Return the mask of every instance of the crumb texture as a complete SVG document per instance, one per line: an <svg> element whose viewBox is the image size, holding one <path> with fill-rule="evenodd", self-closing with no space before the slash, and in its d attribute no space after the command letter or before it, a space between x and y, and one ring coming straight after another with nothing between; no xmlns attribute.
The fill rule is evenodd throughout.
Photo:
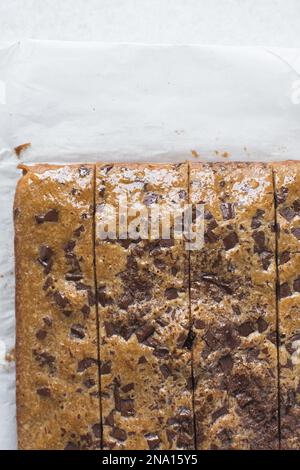
<svg viewBox="0 0 300 470"><path fill-rule="evenodd" d="M190 264L191 278L191 308L195 334L194 360L196 436L198 449L278 449L278 422L276 326L276 301L275 292L276 274L274 220L274 202L272 169L265 164L231 164L192 164L190 172L190 199L193 204L205 204L205 243L202 250L191 252Z"/></svg>
<svg viewBox="0 0 300 470"><path fill-rule="evenodd" d="M141 203L149 208L157 202L168 208L181 207L187 201L188 183L187 164L177 165L97 165L96 196L96 258L100 323L101 391L103 426L103 449L192 449L194 445L191 376L190 326L188 288L188 258L182 240L144 240L137 234L136 240L100 240L100 229L105 205L117 207L119 197L127 197L129 207L135 210L141 207ZM132 222L134 217L129 216L128 223Z"/></svg>
<svg viewBox="0 0 300 470"><path fill-rule="evenodd" d="M98 374L98 353L93 266L93 225L94 171L92 166L70 166L58 167L43 165L29 168L18 184L14 204L16 269L17 379L17 414L19 449L96 449L100 447L100 416Z"/></svg>

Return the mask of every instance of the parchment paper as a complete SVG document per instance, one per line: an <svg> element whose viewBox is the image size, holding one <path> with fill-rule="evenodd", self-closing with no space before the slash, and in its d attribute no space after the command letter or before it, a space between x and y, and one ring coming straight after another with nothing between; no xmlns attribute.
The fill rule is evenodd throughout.
<svg viewBox="0 0 300 470"><path fill-rule="evenodd" d="M21 172L15 168L20 161L27 163L39 162L124 161L177 161L190 160L229 161L233 160L260 161L299 159L300 137L300 50L292 49L238 48L158 45L154 46L87 43L26 41L14 44L0 44L0 336L0 449L16 449L14 362L5 360L14 345L14 266L12 208L15 186ZM28 141L32 146L16 158L13 148Z"/></svg>

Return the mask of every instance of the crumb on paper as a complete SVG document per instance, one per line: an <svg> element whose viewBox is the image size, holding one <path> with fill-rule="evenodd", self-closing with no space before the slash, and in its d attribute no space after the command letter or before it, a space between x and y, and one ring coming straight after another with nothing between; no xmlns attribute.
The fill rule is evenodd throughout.
<svg viewBox="0 0 300 470"><path fill-rule="evenodd" d="M220 156L224 158L228 158L232 155L230 153L225 151L223 152L216 150L214 150L215 157L216 155L217 157Z"/></svg>
<svg viewBox="0 0 300 470"><path fill-rule="evenodd" d="M31 146L31 143L25 143L23 144L22 144L14 148L15 154L16 152L17 157L20 157L21 153L22 153Z"/></svg>
<svg viewBox="0 0 300 470"><path fill-rule="evenodd" d="M230 153L228 152L224 152L220 155L224 158L229 158L230 157Z"/></svg>
<svg viewBox="0 0 300 470"><path fill-rule="evenodd" d="M195 150L193 149L192 148L191 153L194 158L199 158L200 156L198 152Z"/></svg>
<svg viewBox="0 0 300 470"><path fill-rule="evenodd" d="M15 360L15 348L12 348L10 351L5 354L5 360L10 363L10 362L14 362Z"/></svg>

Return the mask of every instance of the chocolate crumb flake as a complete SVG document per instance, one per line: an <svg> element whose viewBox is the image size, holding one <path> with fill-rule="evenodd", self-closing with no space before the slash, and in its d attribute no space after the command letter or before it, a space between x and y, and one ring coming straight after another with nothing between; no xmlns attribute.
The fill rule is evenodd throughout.
<svg viewBox="0 0 300 470"><path fill-rule="evenodd" d="M78 372L82 372L89 368L93 365L97 364L98 361L97 360L93 358L87 357L79 362L78 365L77 370Z"/></svg>
<svg viewBox="0 0 300 470"><path fill-rule="evenodd" d="M280 299L288 297L292 295L292 293L288 283L287 282L282 284L281 283L279 290L279 297Z"/></svg>
<svg viewBox="0 0 300 470"><path fill-rule="evenodd" d="M127 438L127 434L125 430L115 427L112 430L110 435L117 440L121 441L125 441Z"/></svg>
<svg viewBox="0 0 300 470"><path fill-rule="evenodd" d="M234 363L231 355L230 354L226 354L228 355L223 356L219 359L219 363L221 367L223 372L226 373L230 372L232 370L233 366Z"/></svg>
<svg viewBox="0 0 300 470"><path fill-rule="evenodd" d="M41 330L38 330L36 334L36 338L39 340L42 340L46 338L47 334L48 333L44 330L40 329Z"/></svg>
<svg viewBox="0 0 300 470"><path fill-rule="evenodd" d="M61 293L59 291L55 291L53 294L53 296L54 300L59 307L64 308L69 304L69 300Z"/></svg>
<svg viewBox="0 0 300 470"><path fill-rule="evenodd" d="M172 288L167 288L165 291L165 296L168 300L172 300L177 298L178 296L178 292L176 288L170 287Z"/></svg>
<svg viewBox="0 0 300 470"><path fill-rule="evenodd" d="M228 408L225 406L224 406L220 408L219 409L212 413L212 422L214 422L221 417L227 414L228 414Z"/></svg>
<svg viewBox="0 0 300 470"><path fill-rule="evenodd" d="M41 387L36 390L36 391L39 396L49 398L51 395L51 390L47 387Z"/></svg>
<svg viewBox="0 0 300 470"><path fill-rule="evenodd" d="M238 326L238 330L240 335L246 337L250 335L251 333L255 331L253 324L249 321L247 321Z"/></svg>
<svg viewBox="0 0 300 470"><path fill-rule="evenodd" d="M293 228L291 231L294 236L297 240L300 240L300 227L296 227L298 228Z"/></svg>
<svg viewBox="0 0 300 470"><path fill-rule="evenodd" d="M156 449L160 444L160 439L158 435L153 433L149 433L145 435L145 437L146 439L150 450Z"/></svg>
<svg viewBox="0 0 300 470"><path fill-rule="evenodd" d="M143 327L139 328L136 332L136 336L139 342L141 343L148 339L153 333L154 333L155 329L152 325L146 324Z"/></svg>
<svg viewBox="0 0 300 470"><path fill-rule="evenodd" d="M85 336L85 331L83 325L79 324L75 324L71 326L70 330L70 334L71 336L79 339L83 339Z"/></svg>
<svg viewBox="0 0 300 470"><path fill-rule="evenodd" d="M94 379L93 378L89 378L87 379L83 382L83 384L84 386L89 389L90 388L91 388L96 385L96 383Z"/></svg>
<svg viewBox="0 0 300 470"><path fill-rule="evenodd" d="M81 233L83 233L85 230L83 225L79 226L73 233L74 236L76 237L80 237Z"/></svg>
<svg viewBox="0 0 300 470"><path fill-rule="evenodd" d="M52 209L45 214L43 214L35 216L35 217L37 224L42 224L46 222L58 222L59 216L59 214L57 210L56 209Z"/></svg>
<svg viewBox="0 0 300 470"><path fill-rule="evenodd" d="M97 423L92 426L93 435L94 433L95 437L100 438L101 434L101 427L100 423Z"/></svg>
<svg viewBox="0 0 300 470"><path fill-rule="evenodd" d="M226 251L227 251L235 247L238 242L238 237L236 233L237 232L231 232L223 239L223 243Z"/></svg>

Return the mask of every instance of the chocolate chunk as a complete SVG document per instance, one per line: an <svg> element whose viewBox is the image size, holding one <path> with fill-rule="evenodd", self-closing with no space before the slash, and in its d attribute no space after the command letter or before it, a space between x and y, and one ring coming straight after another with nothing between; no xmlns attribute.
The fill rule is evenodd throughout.
<svg viewBox="0 0 300 470"><path fill-rule="evenodd" d="M78 171L79 172L79 176L81 177L85 177L89 175L91 171L91 169L83 166L81 166Z"/></svg>
<svg viewBox="0 0 300 470"><path fill-rule="evenodd" d="M136 332L136 336L139 342L141 343L148 339L155 331L155 329L152 325L148 324L145 324L143 327L139 328Z"/></svg>
<svg viewBox="0 0 300 470"><path fill-rule="evenodd" d="M64 450L80 450L77 444L73 442L69 441L65 447Z"/></svg>
<svg viewBox="0 0 300 470"><path fill-rule="evenodd" d="M241 311L239 306L237 305L233 305L232 308L233 312L237 315L239 315L237 316L241 315Z"/></svg>
<svg viewBox="0 0 300 470"><path fill-rule="evenodd" d="M260 317L257 321L258 329L259 332L261 333L267 329L269 325L268 324L264 319L265 318Z"/></svg>
<svg viewBox="0 0 300 470"><path fill-rule="evenodd" d="M69 241L65 244L64 249L65 253L68 254L74 250L76 243L76 241L72 240Z"/></svg>
<svg viewBox="0 0 300 470"><path fill-rule="evenodd" d="M225 406L224 406L220 408L219 409L212 413L212 422L214 422L221 417L227 414L228 414L228 408Z"/></svg>
<svg viewBox="0 0 300 470"><path fill-rule="evenodd" d="M223 243L226 251L227 251L235 247L238 242L238 237L236 233L235 232L231 232L223 239Z"/></svg>
<svg viewBox="0 0 300 470"><path fill-rule="evenodd" d="M84 359L80 361L79 361L77 369L78 372L82 372L89 368L90 367L98 362L97 360L93 358L88 357Z"/></svg>
<svg viewBox="0 0 300 470"><path fill-rule="evenodd" d="M115 427L112 430L110 435L117 440L121 441L125 441L127 438L127 434L125 430Z"/></svg>
<svg viewBox="0 0 300 470"><path fill-rule="evenodd" d="M122 387L122 391L125 393L127 393L132 390L134 389L134 383L130 383Z"/></svg>
<svg viewBox="0 0 300 470"><path fill-rule="evenodd" d="M90 307L94 306L96 303L96 298L94 293L90 288L88 291L88 303Z"/></svg>
<svg viewBox="0 0 300 470"><path fill-rule="evenodd" d="M108 173L113 167L113 165L105 165L101 167L101 170L105 172L105 174L109 174Z"/></svg>
<svg viewBox="0 0 300 470"><path fill-rule="evenodd" d="M41 367L47 366L49 369L50 373L53 373L55 370L55 363L56 359L55 356L52 355L47 352L38 352L38 351L34 349L33 352L34 357Z"/></svg>
<svg viewBox="0 0 300 470"><path fill-rule="evenodd" d="M51 327L52 325L52 318L48 316L44 316L46 317L43 317L43 320L46 326Z"/></svg>
<svg viewBox="0 0 300 470"><path fill-rule="evenodd" d="M292 295L292 293L288 283L287 282L282 284L281 283L279 290L279 297L280 299L288 297Z"/></svg>
<svg viewBox="0 0 300 470"><path fill-rule="evenodd" d="M283 217L289 222L294 218L296 214L294 210L292 208L288 207L281 209L279 212L282 216Z"/></svg>
<svg viewBox="0 0 300 470"><path fill-rule="evenodd" d="M155 267L161 270L163 270L165 268L165 264L164 260L160 259L161 258L156 258L155 260L154 258L154 263Z"/></svg>
<svg viewBox="0 0 300 470"><path fill-rule="evenodd" d="M220 288L227 294L232 295L233 293L233 289L228 285L227 281L221 281L213 274L202 274L201 279L204 281L212 284L215 285Z"/></svg>
<svg viewBox="0 0 300 470"><path fill-rule="evenodd" d="M43 290L47 290L54 285L54 283L53 278L49 277L47 277L45 282L43 286Z"/></svg>
<svg viewBox="0 0 300 470"><path fill-rule="evenodd" d="M222 213L223 219L224 220L229 220L235 217L235 211L234 204L230 203L221 203L220 208Z"/></svg>
<svg viewBox="0 0 300 470"><path fill-rule="evenodd" d="M138 361L138 364L142 364L147 363L147 358L146 360L145 356L141 356Z"/></svg>
<svg viewBox="0 0 300 470"><path fill-rule="evenodd" d="M184 199L186 198L186 194L187 195L185 190L180 190L178 194L179 195L179 199Z"/></svg>
<svg viewBox="0 0 300 470"><path fill-rule="evenodd" d="M114 425L114 410L109 413L109 414L105 419L105 421L104 421L106 425L113 427Z"/></svg>
<svg viewBox="0 0 300 470"><path fill-rule="evenodd" d="M231 355L229 354L223 356L219 359L219 363L223 371L224 372L226 373L231 371L234 363Z"/></svg>
<svg viewBox="0 0 300 470"><path fill-rule="evenodd" d="M294 291L299 292L300 292L300 277L298 277L298 278L294 280L293 285L293 287Z"/></svg>
<svg viewBox="0 0 300 470"><path fill-rule="evenodd" d="M262 260L262 265L264 270L268 270L269 267L272 261L273 257L273 253L266 251L262 251L259 256L260 256L261 262Z"/></svg>
<svg viewBox="0 0 300 470"><path fill-rule="evenodd" d="M252 236L255 242L256 246L256 250L259 254L260 253L265 250L265 233L262 231L256 231L254 232L253 232Z"/></svg>
<svg viewBox="0 0 300 470"><path fill-rule="evenodd" d="M157 203L158 199L158 195L153 193L148 193L144 198L143 203L147 206L149 206L153 204Z"/></svg>
<svg viewBox="0 0 300 470"><path fill-rule="evenodd" d="M250 335L251 333L255 331L253 324L249 321L247 321L238 326L238 330L240 335L246 337Z"/></svg>
<svg viewBox="0 0 300 470"><path fill-rule="evenodd" d="M42 340L46 338L47 334L48 333L44 330L41 329L37 331L36 336L38 340Z"/></svg>
<svg viewBox="0 0 300 470"><path fill-rule="evenodd" d="M178 292L176 288L167 288L165 291L165 296L168 300L172 300L177 298L178 296Z"/></svg>
<svg viewBox="0 0 300 470"><path fill-rule="evenodd" d="M164 378L167 379L171 374L171 372L169 368L166 364L162 364L160 367L160 370Z"/></svg>
<svg viewBox="0 0 300 470"><path fill-rule="evenodd" d="M69 304L69 300L62 294L58 291L56 291L53 293L53 297L56 303L59 307L64 308Z"/></svg>
<svg viewBox="0 0 300 470"><path fill-rule="evenodd" d="M105 286L99 286L98 288L97 295L98 303L100 303L104 308L104 306L112 304L112 300L105 292Z"/></svg>
<svg viewBox="0 0 300 470"><path fill-rule="evenodd" d="M86 388L88 388L88 389L93 387L96 383L94 379L90 378L86 379L83 383Z"/></svg>
<svg viewBox="0 0 300 470"><path fill-rule="evenodd" d="M110 323L106 321L104 323L106 334L109 338L110 337L117 334L117 332L113 323Z"/></svg>
<svg viewBox="0 0 300 470"><path fill-rule="evenodd" d="M104 375L109 374L111 373L112 363L111 361L108 361L104 362L104 363L100 365L100 375Z"/></svg>
<svg viewBox="0 0 300 470"><path fill-rule="evenodd" d="M300 227L296 227L298 228L294 228L291 230L292 234L296 237L294 238L297 238L297 240L300 240Z"/></svg>
<svg viewBox="0 0 300 470"><path fill-rule="evenodd" d="M37 394L42 397L47 397L48 399L51 395L51 390L47 387L41 387L36 390Z"/></svg>
<svg viewBox="0 0 300 470"><path fill-rule="evenodd" d="M293 208L296 213L299 214L300 212L300 199L298 199L294 201L292 205Z"/></svg>
<svg viewBox="0 0 300 470"><path fill-rule="evenodd" d="M193 345L194 340L196 336L194 332L191 330L190 330L183 344L183 348L185 348L189 350L191 350Z"/></svg>
<svg viewBox="0 0 300 470"><path fill-rule="evenodd" d="M83 325L79 324L73 324L70 329L70 334L71 336L79 339L83 339L85 336L85 331Z"/></svg>
<svg viewBox="0 0 300 470"><path fill-rule="evenodd" d="M204 239L206 243L215 243L220 238L211 230L207 230L204 235Z"/></svg>
<svg viewBox="0 0 300 470"><path fill-rule="evenodd" d="M81 311L83 314L84 318L88 318L88 317L90 313L90 307L88 305L84 305L81 309Z"/></svg>
<svg viewBox="0 0 300 470"><path fill-rule="evenodd" d="M282 204L286 201L288 193L288 189L284 187L282 187L277 191L276 198L277 205Z"/></svg>
<svg viewBox="0 0 300 470"><path fill-rule="evenodd" d="M282 265L286 263L290 260L290 252L286 251L282 253L279 256L279 264Z"/></svg>
<svg viewBox="0 0 300 470"><path fill-rule="evenodd" d="M156 449L160 444L160 439L158 435L153 433L149 433L145 435L145 437L146 439L150 450Z"/></svg>
<svg viewBox="0 0 300 470"><path fill-rule="evenodd" d="M44 270L45 274L49 274L53 264L53 262L52 258L54 254L53 250L48 246L46 245L42 245L39 250L39 256L38 260L41 265L45 268Z"/></svg>
<svg viewBox="0 0 300 470"><path fill-rule="evenodd" d="M101 427L100 423L97 423L92 426L93 435L94 433L95 437L100 438L101 434Z"/></svg>
<svg viewBox="0 0 300 470"><path fill-rule="evenodd" d="M85 232L83 231L85 230L83 225L79 226L73 233L73 235L76 237L80 237L81 233Z"/></svg>
<svg viewBox="0 0 300 470"><path fill-rule="evenodd" d="M120 408L121 416L128 417L134 416L135 415L134 400L130 399L125 399L127 400L122 399L121 401L120 399Z"/></svg>
<svg viewBox="0 0 300 470"><path fill-rule="evenodd" d="M36 221L38 224L42 224L45 222L58 222L59 213L58 212L56 209L49 210L46 214L40 215L35 216Z"/></svg>

